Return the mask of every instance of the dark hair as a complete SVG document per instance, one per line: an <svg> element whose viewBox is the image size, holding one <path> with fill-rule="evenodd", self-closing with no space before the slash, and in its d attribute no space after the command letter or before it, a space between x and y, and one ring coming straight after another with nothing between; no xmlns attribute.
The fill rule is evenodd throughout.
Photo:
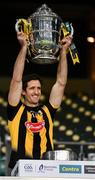
<svg viewBox="0 0 95 180"><path fill-rule="evenodd" d="M23 84L23 90L26 90L27 85L27 81L28 82L32 80L39 80L39 81L42 85L42 81L38 74L29 74L24 76L23 76L22 80Z"/></svg>

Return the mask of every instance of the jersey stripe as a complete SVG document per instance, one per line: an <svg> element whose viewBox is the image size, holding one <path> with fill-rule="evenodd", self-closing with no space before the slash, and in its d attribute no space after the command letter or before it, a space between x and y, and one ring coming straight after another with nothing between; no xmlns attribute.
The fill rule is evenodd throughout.
<svg viewBox="0 0 95 180"><path fill-rule="evenodd" d="M31 156L32 158L33 154L33 133L28 131L29 130L26 130L26 134L25 145L25 151L26 155ZM27 112L27 118L28 116L27 120L30 122L31 122L32 116L30 112Z"/></svg>
<svg viewBox="0 0 95 180"><path fill-rule="evenodd" d="M49 122L49 133L50 141L52 146L52 150L54 148L53 145L53 124L50 113L49 112L48 108L47 108L44 104L43 109L47 115Z"/></svg>
<svg viewBox="0 0 95 180"><path fill-rule="evenodd" d="M22 104L18 111L16 115L13 120L14 121L8 121L8 125L10 130L10 134L12 141L12 148L17 151L18 147L18 141L19 127L20 122L22 114L24 110L24 106Z"/></svg>

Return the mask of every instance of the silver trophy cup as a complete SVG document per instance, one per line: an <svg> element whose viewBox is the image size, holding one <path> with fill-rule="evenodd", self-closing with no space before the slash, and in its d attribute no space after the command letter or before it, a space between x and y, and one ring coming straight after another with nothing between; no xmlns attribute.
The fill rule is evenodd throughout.
<svg viewBox="0 0 95 180"><path fill-rule="evenodd" d="M40 8L36 9L38 10L32 14L27 20L23 19L18 19L15 25L15 27L16 31L20 31L21 29L27 34L28 34L29 43L28 44L28 56L31 61L40 64L50 64L54 63L58 61L57 55L60 47L59 45L59 41L61 36L63 23L62 22L61 18L55 13L45 4L43 4Z"/></svg>

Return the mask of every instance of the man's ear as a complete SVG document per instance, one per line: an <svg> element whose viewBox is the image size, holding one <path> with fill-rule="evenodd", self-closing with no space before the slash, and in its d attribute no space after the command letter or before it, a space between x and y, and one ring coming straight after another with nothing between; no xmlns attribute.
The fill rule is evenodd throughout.
<svg viewBox="0 0 95 180"><path fill-rule="evenodd" d="M25 95L25 91L23 89L22 91L22 95L24 96Z"/></svg>

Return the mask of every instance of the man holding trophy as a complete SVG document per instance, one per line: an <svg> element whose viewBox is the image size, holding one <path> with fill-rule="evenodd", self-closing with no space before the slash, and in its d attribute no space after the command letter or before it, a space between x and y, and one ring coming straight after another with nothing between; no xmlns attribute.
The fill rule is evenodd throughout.
<svg viewBox="0 0 95 180"><path fill-rule="evenodd" d="M65 87L67 82L67 52L72 42L72 36L73 35L69 34L61 39L59 39L59 60L56 78L56 81L51 90L48 102L45 104L41 104L39 103L41 95L41 81L38 75L34 74L28 75L25 77L23 77L23 72L24 72L26 56L29 43L29 39L27 35L28 34L21 31L17 33L17 38L19 42L21 47L15 63L14 65L13 74L11 81L10 86L8 97L8 123L11 139L11 144L12 150L9 165L9 166L12 170L16 163L19 159L42 159L44 154L48 151L53 150L54 150L53 139L53 122L54 116L57 110L61 104L63 98L64 92ZM37 59L45 59L45 56L42 57ZM22 96L24 97L22 101ZM46 57L46 59L50 59L48 58ZM32 58L31 61L32 63Z"/></svg>

